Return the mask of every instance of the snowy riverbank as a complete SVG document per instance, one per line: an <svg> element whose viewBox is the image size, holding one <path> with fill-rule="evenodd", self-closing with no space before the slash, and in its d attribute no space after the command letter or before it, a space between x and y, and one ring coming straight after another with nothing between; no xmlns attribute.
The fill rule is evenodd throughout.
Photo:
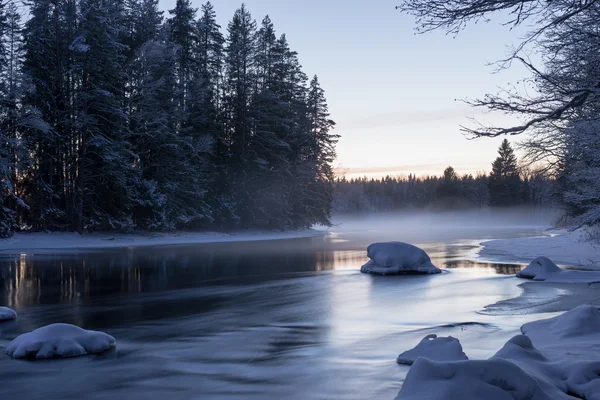
<svg viewBox="0 0 600 400"><path fill-rule="evenodd" d="M127 234L98 233L82 235L75 233L32 233L16 234L8 239L0 239L0 253L23 252L57 250L63 251L68 250L81 250L138 247L177 245L186 245L215 243L257 241L291 239L316 237L326 235L327 231L312 229L278 232L260 231L242 231L230 233L202 232L139 233Z"/></svg>
<svg viewBox="0 0 600 400"><path fill-rule="evenodd" d="M571 231L564 229L547 230L544 236L492 240L481 243L482 247L479 253L479 258L483 260L510 262L528 263L540 256L547 257L559 265L600 269L600 245L587 241L583 230Z"/></svg>

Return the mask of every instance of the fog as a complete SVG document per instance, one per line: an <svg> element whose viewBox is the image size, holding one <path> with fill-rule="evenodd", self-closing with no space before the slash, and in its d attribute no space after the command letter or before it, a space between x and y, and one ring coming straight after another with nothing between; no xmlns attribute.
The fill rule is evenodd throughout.
<svg viewBox="0 0 600 400"><path fill-rule="evenodd" d="M333 226L328 230L333 233L341 233L369 237L372 241L379 240L397 240L411 242L469 239L481 239L511 237L522 235L527 235L554 227L560 216L559 210L524 207L517 208L464 210L460 211L433 212L421 211L405 211L362 214L335 214L332 219Z"/></svg>

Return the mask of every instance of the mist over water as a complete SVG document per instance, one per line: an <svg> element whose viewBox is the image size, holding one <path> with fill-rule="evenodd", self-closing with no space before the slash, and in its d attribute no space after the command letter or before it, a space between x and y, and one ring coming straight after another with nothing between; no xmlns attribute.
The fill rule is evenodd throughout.
<svg viewBox="0 0 600 400"><path fill-rule="evenodd" d="M2 347L19 334L53 322L65 322L107 332L117 339L117 351L102 356L43 362L16 361L0 354L0 398L15 399L185 399L194 398L243 399L336 399L395 398L408 369L395 363L396 356L430 333L459 337L468 355L474 358L491 356L530 316L509 315L499 319L481 312L485 306L518 296L520 292L513 274L523 266L477 262L475 256L481 239L540 234L551 222L553 213L513 210L504 212L474 211L450 213L393 213L362 216L336 216L329 235L323 237L274 241L104 250L88 252L45 254L0 254L0 303L17 309L20 318L14 323L0 325ZM358 272L366 258L366 245L379 240L401 240L421 245L444 272L436 276L375 277Z"/></svg>

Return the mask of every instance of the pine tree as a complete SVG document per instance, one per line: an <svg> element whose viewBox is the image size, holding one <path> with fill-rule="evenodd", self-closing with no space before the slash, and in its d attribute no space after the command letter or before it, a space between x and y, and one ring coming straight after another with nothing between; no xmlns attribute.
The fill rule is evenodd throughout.
<svg viewBox="0 0 600 400"><path fill-rule="evenodd" d="M499 155L492 165L492 171L489 177L489 181L488 185L489 191L489 200L491 206L510 206L519 204L521 202L520 189L521 183L515 153L506 138L502 143L498 151Z"/></svg>
<svg viewBox="0 0 600 400"><path fill-rule="evenodd" d="M80 143L78 160L77 187L76 229L80 232L84 229L93 230L129 229L132 225L131 213L136 197L135 189L138 176L133 164L136 157L131 148L126 115L123 111L121 101L126 80L125 65L127 47L118 41L123 17L122 3L117 0L82 0L80 5L83 11L80 31L81 43L78 47L78 60L81 67L82 79L78 100L81 108L79 117Z"/></svg>
<svg viewBox="0 0 600 400"><path fill-rule="evenodd" d="M228 35L226 43L226 53L225 66L227 75L225 99L227 110L227 118L229 122L227 126L227 139L230 144L233 165L238 169L242 169L245 160L250 128L249 124L248 109L253 93L255 78L254 64L256 23L243 3L241 8L237 10L228 26Z"/></svg>
<svg viewBox="0 0 600 400"><path fill-rule="evenodd" d="M19 212L25 212L28 208L21 198L18 176L26 168L29 158L26 150L21 139L19 128L21 121L23 85L22 69L23 56L22 52L23 48L20 20L20 15L15 4L11 2L7 5L5 14L2 6L0 6L0 56L0 222L0 237L9 236L13 230L18 228Z"/></svg>

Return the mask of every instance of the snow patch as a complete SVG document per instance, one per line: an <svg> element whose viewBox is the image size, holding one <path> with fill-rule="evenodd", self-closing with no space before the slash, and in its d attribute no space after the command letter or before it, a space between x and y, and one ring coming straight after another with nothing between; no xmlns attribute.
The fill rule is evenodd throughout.
<svg viewBox="0 0 600 400"><path fill-rule="evenodd" d="M13 320L17 318L17 313L13 310L7 307L0 307L0 322L6 321Z"/></svg>
<svg viewBox="0 0 600 400"><path fill-rule="evenodd" d="M105 333L96 331L89 331L70 324L57 323L49 325L21 335L14 339L6 348L6 353L14 358L30 358L45 359L63 357L72 357L103 352L116 345L115 338Z"/></svg>
<svg viewBox="0 0 600 400"><path fill-rule="evenodd" d="M595 283L600 282L600 272L596 271L588 271L566 270L560 268L552 261L546 257L538 257L533 261L523 270L516 274L516 276L521 278L532 279L535 281L540 281L556 283Z"/></svg>
<svg viewBox="0 0 600 400"><path fill-rule="evenodd" d="M384 275L391 274L413 273L428 274L435 274L442 271L432 264L430 258L425 251L411 244L400 242L387 242L383 243L375 243L368 246L367 255L371 260L361 267L361 272Z"/></svg>
<svg viewBox="0 0 600 400"><path fill-rule="evenodd" d="M563 229L547 231L547 236L539 237L526 237L507 239L501 239L482 242L482 248L479 252L479 258L486 260L512 262L520 262L534 259L542 254L562 265L580 266L592 269L600 269L600 249L587 239L589 235L585 229L574 231Z"/></svg>
<svg viewBox="0 0 600 400"><path fill-rule="evenodd" d="M259 231L242 231L234 233L188 232L152 233L123 234L117 233L96 233L81 235L74 233L28 233L16 234L8 239L0 239L0 252L26 252L30 254L56 250L72 251L78 250L138 247L178 245L188 245L208 243L221 243L305 238L325 236L327 232L315 229L307 229L305 230L279 232Z"/></svg>
<svg viewBox="0 0 600 400"><path fill-rule="evenodd" d="M434 361L454 361L467 360L468 358L463 351L462 347L458 339L451 336L447 337L438 337L434 334L427 336L414 348L400 354L397 359L397 363L401 364L412 365L419 357L424 357Z"/></svg>

